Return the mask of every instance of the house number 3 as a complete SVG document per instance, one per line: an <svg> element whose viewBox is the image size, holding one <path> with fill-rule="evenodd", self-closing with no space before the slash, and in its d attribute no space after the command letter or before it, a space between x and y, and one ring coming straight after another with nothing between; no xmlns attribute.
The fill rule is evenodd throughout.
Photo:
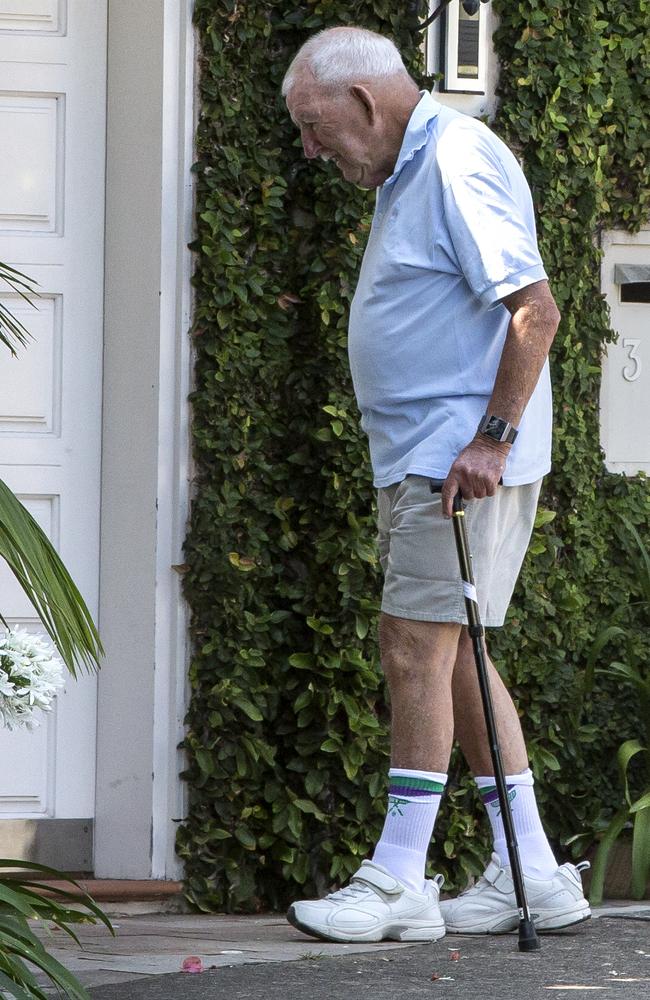
<svg viewBox="0 0 650 1000"><path fill-rule="evenodd" d="M642 368L642 363L637 353L641 340L627 338L622 341L623 346L628 352L629 360L633 363L634 367L627 366L623 368L622 374L625 380L629 382L634 382L640 377Z"/></svg>

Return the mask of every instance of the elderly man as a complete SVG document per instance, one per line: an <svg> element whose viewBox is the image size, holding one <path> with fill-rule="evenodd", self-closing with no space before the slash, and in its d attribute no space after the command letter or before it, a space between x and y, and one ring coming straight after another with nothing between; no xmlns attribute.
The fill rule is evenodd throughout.
<svg viewBox="0 0 650 1000"><path fill-rule="evenodd" d="M419 92L391 41L365 29L345 27L319 32L300 49L285 76L282 92L309 159L332 160L347 182L378 190L375 214L350 314L349 355L355 391L369 445L378 498L380 557L385 576L379 632L382 667L389 686L392 720L388 804L384 828L371 860L365 860L348 885L322 900L295 902L287 915L292 924L308 934L335 941L435 940L446 932L493 933L516 929L518 915L499 810L450 524L453 496L462 490L483 621L487 626L501 626L532 531L541 478L550 468L551 398L547 355L560 319L537 248L531 192L513 154L485 125L438 104L427 91ZM517 710L491 663L491 684L529 902L538 930L557 929L589 917L577 867L557 864L541 825ZM457 738L476 780L494 832L494 854L481 880L458 898L438 904L442 877L424 880L426 856L444 786L453 737ZM429 479L446 479L441 498L430 494Z"/></svg>

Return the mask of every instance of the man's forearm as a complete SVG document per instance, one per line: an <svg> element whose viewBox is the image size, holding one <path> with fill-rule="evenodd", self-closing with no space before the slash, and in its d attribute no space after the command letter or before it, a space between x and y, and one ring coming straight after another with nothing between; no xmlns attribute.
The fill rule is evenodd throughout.
<svg viewBox="0 0 650 1000"><path fill-rule="evenodd" d="M507 421L517 428L527 404L535 388L559 323L560 316L546 281L535 283L503 300L512 314L493 390L488 406L488 413ZM478 432L454 461L442 491L442 509L445 517L451 517L453 499L459 489L465 499L481 498L493 495L503 474L511 444L500 442Z"/></svg>
<svg viewBox="0 0 650 1000"><path fill-rule="evenodd" d="M511 313L511 317L493 390L488 407L488 412L510 422L514 427L518 426L525 408L535 388L559 324L560 314L545 280L529 286L505 299L504 303Z"/></svg>

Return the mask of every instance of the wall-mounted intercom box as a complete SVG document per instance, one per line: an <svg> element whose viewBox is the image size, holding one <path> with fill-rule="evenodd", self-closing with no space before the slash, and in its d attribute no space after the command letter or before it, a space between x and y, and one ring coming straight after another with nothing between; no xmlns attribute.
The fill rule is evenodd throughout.
<svg viewBox="0 0 650 1000"><path fill-rule="evenodd" d="M490 2L451 0L439 17L426 30L426 70L428 74L438 76L433 95L443 103L475 116L491 116L496 108L495 91L498 74L498 63L492 47L492 37L497 21ZM439 6L439 0L430 0L429 9L430 14Z"/></svg>
<svg viewBox="0 0 650 1000"><path fill-rule="evenodd" d="M428 72L443 72L441 91L473 93L485 93L487 76L487 59L489 42L488 29L489 14L486 4L475 0L451 0L439 18L430 27L430 37L431 43L428 47Z"/></svg>
<svg viewBox="0 0 650 1000"><path fill-rule="evenodd" d="M650 227L634 235L621 231L611 231L604 234L602 243L603 255L600 285L610 308L612 328L618 333L616 341L606 346L603 359L600 406L601 444L605 453L605 463L609 471L633 476L643 471L650 476Z"/></svg>

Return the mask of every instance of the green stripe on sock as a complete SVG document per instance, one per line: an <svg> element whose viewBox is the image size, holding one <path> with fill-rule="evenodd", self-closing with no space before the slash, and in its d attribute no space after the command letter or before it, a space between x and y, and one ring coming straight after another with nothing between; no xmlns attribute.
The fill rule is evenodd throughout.
<svg viewBox="0 0 650 1000"><path fill-rule="evenodd" d="M427 779L395 775L390 775L390 784L402 787L423 790L432 794L442 794L445 784Z"/></svg>

